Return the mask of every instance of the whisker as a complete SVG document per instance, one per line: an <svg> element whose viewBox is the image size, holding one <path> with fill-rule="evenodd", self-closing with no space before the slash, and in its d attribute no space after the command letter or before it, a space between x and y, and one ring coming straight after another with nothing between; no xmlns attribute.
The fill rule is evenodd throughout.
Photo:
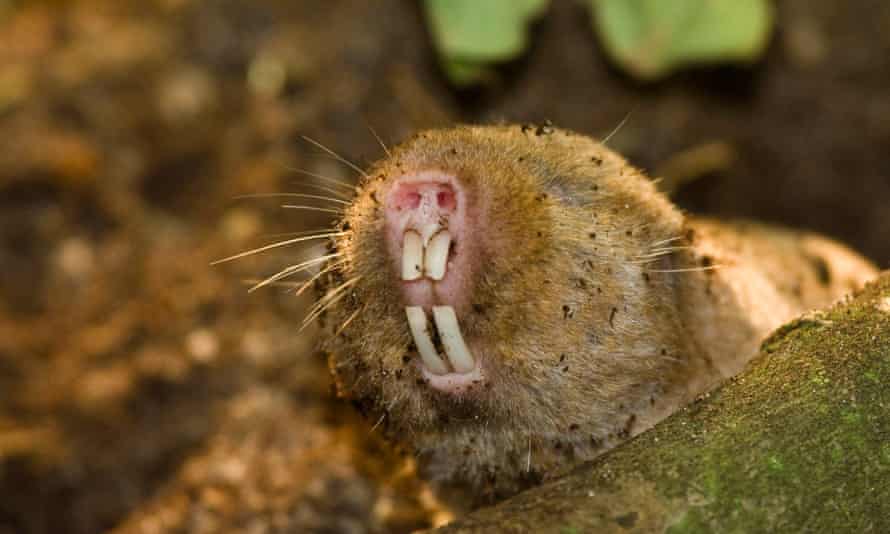
<svg viewBox="0 0 890 534"><path fill-rule="evenodd" d="M681 273L692 272L707 271L719 269L725 267L725 265L713 265L709 266L698 267L688 268L675 269L663 270L648 270L648 272L657 273Z"/></svg>
<svg viewBox="0 0 890 534"><path fill-rule="evenodd" d="M312 316L307 318L307 320L301 328L301 330L310 324L314 321L348 294L347 288L342 288L342 290L338 291L337 295L333 297L322 306L316 310ZM356 279L352 281L358 281Z"/></svg>
<svg viewBox="0 0 890 534"><path fill-rule="evenodd" d="M672 252L679 252L683 250L692 250L694 247L670 247L666 248L661 248L653 250L651 253L656 255L661 254L669 254Z"/></svg>
<svg viewBox="0 0 890 534"><path fill-rule="evenodd" d="M314 211L330 213L339 214L343 213L343 209L337 209L323 208L314 206L300 205L282 205L279 207L286 209L298 209Z"/></svg>
<svg viewBox="0 0 890 534"><path fill-rule="evenodd" d="M334 188L312 183L308 182L297 182L297 186L309 187L317 189L334 195L338 198L345 200L349 200L351 197L346 195L341 191L334 189Z"/></svg>
<svg viewBox="0 0 890 534"><path fill-rule="evenodd" d="M307 280L299 287L295 293L295 297L301 295L304 291L310 287L312 283L325 274L334 270L347 262L343 259L342 261L336 262L329 265L323 269Z"/></svg>
<svg viewBox="0 0 890 534"><path fill-rule="evenodd" d="M391 158L392 154L376 131L370 124L366 123L366 127L368 128L388 157Z"/></svg>
<svg viewBox="0 0 890 534"><path fill-rule="evenodd" d="M373 433L376 429L384 420L386 416L386 413L384 412L379 419L375 425L370 429L369 433Z"/></svg>
<svg viewBox="0 0 890 534"><path fill-rule="evenodd" d="M345 181L326 176L300 168L294 167L286 167L287 170L300 174L325 181L352 191L354 190L355 186Z"/></svg>
<svg viewBox="0 0 890 534"><path fill-rule="evenodd" d="M320 143L307 136L303 135L302 138L330 155L339 161L357 172L360 176L366 176L366 173L361 168Z"/></svg>
<svg viewBox="0 0 890 534"><path fill-rule="evenodd" d="M528 433L528 451L526 465L526 472L530 472L531 470L531 466L532 444L532 439L530 431Z"/></svg>
<svg viewBox="0 0 890 534"><path fill-rule="evenodd" d="M296 243L319 239L333 237L345 236L349 232L327 232L325 233L285 240L260 247L231 256L212 262L211 265L217 265L222 263L231 261L248 256L269 250Z"/></svg>
<svg viewBox="0 0 890 534"><path fill-rule="evenodd" d="M335 288L330 290L313 305L311 309L310 315L325 307L330 301L361 279L361 274L342 283Z"/></svg>
<svg viewBox="0 0 890 534"><path fill-rule="evenodd" d="M243 199L260 198L292 197L299 198L306 198L323 200L338 203L344 205L349 205L350 202L343 200L325 196L300 193L259 193L255 194L247 194L234 197L237 200Z"/></svg>
<svg viewBox="0 0 890 534"><path fill-rule="evenodd" d="M605 138L600 141L603 146L607 145L608 141L622 129L629 119L635 110L636 109L629 111L621 121Z"/></svg>
<svg viewBox="0 0 890 534"><path fill-rule="evenodd" d="M665 248L655 249L651 251L647 254L643 254L635 257L639 259L653 257L658 257L670 254L676 252L684 250L689 250L693 248L688 246L681 246L679 247L669 247Z"/></svg>
<svg viewBox="0 0 890 534"><path fill-rule="evenodd" d="M258 283L249 289L248 292L252 292L265 286L299 272L307 269L317 264L342 255L339 253L335 253L311 259L286 268Z"/></svg>
<svg viewBox="0 0 890 534"><path fill-rule="evenodd" d="M679 240L681 240L683 236L678 236L666 239L665 239L651 244L650 247L655 247Z"/></svg>
<svg viewBox="0 0 890 534"><path fill-rule="evenodd" d="M296 237L301 236L312 235L316 234L320 232L325 232L333 230L333 228L321 228L318 229L294 232L274 233L261 234L263 235L259 236L263 239L273 239L287 237Z"/></svg>
<svg viewBox="0 0 890 534"><path fill-rule="evenodd" d="M695 248L687 245L676 245L670 246L664 245L662 246L654 247L649 250L654 251L668 251L687 250Z"/></svg>
<svg viewBox="0 0 890 534"><path fill-rule="evenodd" d="M303 322L300 332L311 323L326 310L337 302L347 294L347 289L355 284L362 279L362 276L357 276L349 280L332 290L315 304L309 314Z"/></svg>
<svg viewBox="0 0 890 534"><path fill-rule="evenodd" d="M346 319L342 325L335 331L334 336L337 336L344 331L359 314L364 311L365 307L358 309L350 315L350 317Z"/></svg>
<svg viewBox="0 0 890 534"><path fill-rule="evenodd" d="M280 281L267 284L270 287L281 287L291 289L301 286L302 280L293 282L284 282ZM241 283L248 286L252 286L263 281L259 279L246 279L241 281Z"/></svg>

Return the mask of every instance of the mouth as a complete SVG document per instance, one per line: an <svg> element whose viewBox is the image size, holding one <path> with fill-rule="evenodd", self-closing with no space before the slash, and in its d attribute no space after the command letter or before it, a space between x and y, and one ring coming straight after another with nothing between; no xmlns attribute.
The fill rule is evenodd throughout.
<svg viewBox="0 0 890 534"><path fill-rule="evenodd" d="M465 340L458 318L465 317L469 308L469 291L473 268L472 255L474 248L470 234L471 224L465 193L453 175L437 171L426 171L400 177L392 186L386 204L386 224L390 252L401 281L407 324L419 355L418 364L425 382L434 389L451 394L458 394L484 381L481 363Z"/></svg>

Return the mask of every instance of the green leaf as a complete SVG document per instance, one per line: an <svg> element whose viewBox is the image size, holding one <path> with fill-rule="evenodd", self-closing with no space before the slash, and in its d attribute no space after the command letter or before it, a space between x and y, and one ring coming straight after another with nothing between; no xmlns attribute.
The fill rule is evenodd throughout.
<svg viewBox="0 0 890 534"><path fill-rule="evenodd" d="M468 85L482 81L489 75L491 64L516 59L528 46L528 25L546 9L549 0L424 0L426 18L437 50L443 63L444 69L450 80L457 85Z"/></svg>
<svg viewBox="0 0 890 534"><path fill-rule="evenodd" d="M588 0L592 9L593 23L607 52L615 62L635 77L645 80L658 79L681 67L693 64L732 62L752 62L761 56L767 46L773 25L774 11L770 0Z"/></svg>
<svg viewBox="0 0 890 534"><path fill-rule="evenodd" d="M442 67L446 75L453 84L460 87L473 85L479 83L483 83L493 77L492 69L483 63L475 62L465 62L457 60L443 60Z"/></svg>

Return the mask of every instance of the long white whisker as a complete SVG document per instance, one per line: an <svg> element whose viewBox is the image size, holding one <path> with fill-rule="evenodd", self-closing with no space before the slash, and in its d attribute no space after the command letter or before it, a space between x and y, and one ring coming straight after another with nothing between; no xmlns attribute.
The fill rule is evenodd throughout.
<svg viewBox="0 0 890 534"><path fill-rule="evenodd" d="M287 237L294 237L319 234L317 233L332 231L334 228L325 228L321 229L310 230L295 232L273 233L262 234L260 237L263 239L273 239Z"/></svg>
<svg viewBox="0 0 890 534"><path fill-rule="evenodd" d="M297 296L301 295L304 291L310 287L312 283L325 274L337 268L346 263L346 260L341 261L332 263L323 269L307 280L299 287L295 293L296 297Z"/></svg>
<svg viewBox="0 0 890 534"><path fill-rule="evenodd" d="M316 312L324 308L329 302L346 289L358 281L362 276L357 276L342 283L335 288L330 290L313 305L310 309L310 311L307 317L312 315Z"/></svg>
<svg viewBox="0 0 890 534"><path fill-rule="evenodd" d="M366 123L367 128L368 128L388 157L391 158L392 154L376 131L371 125Z"/></svg>
<svg viewBox="0 0 890 534"><path fill-rule="evenodd" d="M379 419L375 424L369 431L369 433L373 433L380 425L384 420L386 416L386 413L384 412Z"/></svg>
<svg viewBox="0 0 890 534"><path fill-rule="evenodd" d="M309 187L332 194L338 198L345 200L351 198L341 191L333 188L309 182L301 181L302 182L297 182L297 186Z"/></svg>
<svg viewBox="0 0 890 534"><path fill-rule="evenodd" d="M309 325L330 307L340 301L340 299L346 296L348 287L347 284L352 285L359 280L358 278L354 278L346 283L341 284L338 288L325 297L324 301L320 301L313 307L313 311L306 318L300 328L300 332Z"/></svg>
<svg viewBox="0 0 890 534"><path fill-rule="evenodd" d="M654 247L667 244L668 243L682 239L682 236L677 236L671 238L665 239L651 244L650 247Z"/></svg>
<svg viewBox="0 0 890 534"><path fill-rule="evenodd" d="M343 213L343 209L337 209L323 208L314 206L300 205L281 205L281 208L288 209L293 209L314 211L330 213L339 214Z"/></svg>
<svg viewBox="0 0 890 534"><path fill-rule="evenodd" d="M352 191L356 188L354 185L347 182L306 170L301 168L293 167L286 167L286 169L292 172L319 179L325 181Z"/></svg>
<svg viewBox="0 0 890 534"><path fill-rule="evenodd" d="M275 274L258 283L249 289L248 292L252 292L277 281L307 269L317 264L342 255L339 253L335 253L311 259L295 265L289 266Z"/></svg>
<svg viewBox="0 0 890 534"><path fill-rule="evenodd" d="M346 290L362 279L362 276L356 276L331 291L316 304L303 322L300 331L310 324L328 308L337 302L347 294Z"/></svg>
<svg viewBox="0 0 890 534"><path fill-rule="evenodd" d="M337 336L345 330L348 326L360 313L364 311L364 307L358 309L350 315L350 317L346 319L342 325L335 331L334 336Z"/></svg>
<svg viewBox="0 0 890 534"><path fill-rule="evenodd" d="M268 284L269 287L280 287L292 289L300 286L304 281L300 280L298 281L290 282L286 282L282 281L274 282ZM246 279L241 281L242 284L249 286L253 286L263 281L259 279Z"/></svg>
<svg viewBox="0 0 890 534"><path fill-rule="evenodd" d="M267 245L212 262L211 265L215 265L231 261L251 255L288 245L313 240L332 237L337 237L347 235L347 232L328 232L309 236L305 236L278 242Z"/></svg>
<svg viewBox="0 0 890 534"><path fill-rule="evenodd" d="M291 197L300 198L318 199L338 203L344 205L349 205L350 202L336 198L320 195L316 195L300 193L259 193L255 194L249 194L236 196L235 199L264 198Z"/></svg>
<svg viewBox="0 0 890 534"><path fill-rule="evenodd" d="M677 273L694 272L714 270L719 269L725 267L724 265L711 265L711 266L688 268L675 269L663 270L647 270L648 272L657 273Z"/></svg>
<svg viewBox="0 0 890 534"><path fill-rule="evenodd" d="M656 249L649 252L651 253L636 256L637 259L650 258L654 258L670 254L679 251L692 249L693 247L681 246L683 247L671 247Z"/></svg>
<svg viewBox="0 0 890 534"><path fill-rule="evenodd" d="M628 112L619 124L603 139L601 140L601 144L605 146L611 138L619 132L627 122L632 114L633 114L634 110L630 110L632 111Z"/></svg>
<svg viewBox="0 0 890 534"><path fill-rule="evenodd" d="M360 176L366 176L366 174L361 168L356 165L320 143L307 136L303 135L303 139L319 148L333 157L337 160L346 165L357 172Z"/></svg>
<svg viewBox="0 0 890 534"><path fill-rule="evenodd" d="M649 249L654 252L657 251L671 251L684 250L688 250L693 248L692 246L680 245L675 246L660 246Z"/></svg>

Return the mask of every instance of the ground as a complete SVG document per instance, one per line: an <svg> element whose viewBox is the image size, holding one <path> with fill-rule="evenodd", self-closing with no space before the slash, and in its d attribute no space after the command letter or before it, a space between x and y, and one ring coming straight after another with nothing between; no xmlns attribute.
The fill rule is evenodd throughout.
<svg viewBox="0 0 890 534"><path fill-rule="evenodd" d="M534 46L524 59L503 67L498 84L482 89L454 92L438 70L417 3L406 0L200 1L196 0L31 2L0 0L0 428L0 533L101 532L120 525L121 531L198 531L222 526L252 530L329 526L334 531L410 530L430 523L429 500L397 456L382 449L370 427L332 397L324 363L313 349L313 330L298 331L311 297L276 288L248 294L242 281L266 275L318 251L293 248L215 267L210 262L292 232L328 227L330 213L278 209L281 199L243 198L239 195L307 191L301 170L352 181L354 173L302 138L306 134L362 166L384 154L372 130L386 143L394 143L419 129L465 121L545 121L600 137L631 115L609 144L654 174L697 177L674 196L683 208L698 213L751 217L820 231L846 241L886 268L890 266L890 156L890 5L878 0L782 0L774 39L764 60L751 68L726 67L683 73L655 85L638 84L607 63L579 2L556 0L548 16L533 29ZM684 163L683 154L719 154L702 165Z"/></svg>

